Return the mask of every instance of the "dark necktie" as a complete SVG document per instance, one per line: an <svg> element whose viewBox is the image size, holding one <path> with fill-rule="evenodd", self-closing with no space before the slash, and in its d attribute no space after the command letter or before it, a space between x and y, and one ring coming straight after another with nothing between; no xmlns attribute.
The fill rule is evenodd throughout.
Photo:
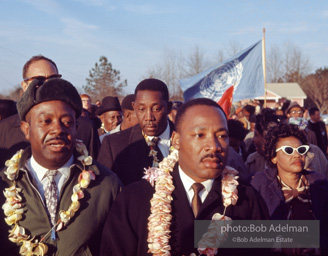
<svg viewBox="0 0 328 256"><path fill-rule="evenodd" d="M46 174L47 179L48 177L48 182L45 188L44 194L46 205L50 218L52 225L55 225L56 223L55 219L56 215L57 203L57 194L58 196L56 181L55 183L55 178L57 171L58 170L48 170Z"/></svg>
<svg viewBox="0 0 328 256"><path fill-rule="evenodd" d="M163 156L160 149L159 150L158 144L160 140L160 138L158 137L153 137L152 142L155 144L154 149L155 151L156 149L157 153L158 162L161 162L163 160Z"/></svg>
<svg viewBox="0 0 328 256"><path fill-rule="evenodd" d="M191 204L192 208L195 218L196 218L202 203L200 198L199 193L204 187L201 183L194 183L192 186L192 188L194 192L194 196L193 196Z"/></svg>

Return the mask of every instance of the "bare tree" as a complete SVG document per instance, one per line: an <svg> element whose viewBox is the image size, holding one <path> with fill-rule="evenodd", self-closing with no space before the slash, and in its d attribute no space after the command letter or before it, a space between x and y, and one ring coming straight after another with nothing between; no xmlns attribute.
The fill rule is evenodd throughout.
<svg viewBox="0 0 328 256"><path fill-rule="evenodd" d="M147 76L150 77L159 79L165 82L169 89L171 97L175 97L182 98L182 93L178 80L182 77L183 69L182 65L183 57L179 54L172 50L166 49L163 55L162 61L149 70Z"/></svg>
<svg viewBox="0 0 328 256"><path fill-rule="evenodd" d="M243 47L241 46L239 42L235 41L231 41L230 40L229 45L227 48L227 52L229 57L235 55L241 51L242 51Z"/></svg>
<svg viewBox="0 0 328 256"><path fill-rule="evenodd" d="M200 46L195 46L194 50L190 53L190 55L186 57L184 64L185 62L184 68L185 66L184 72L185 70L184 75L186 77L193 76L204 71L208 66L209 68L209 61L205 59L205 52L198 47Z"/></svg>
<svg viewBox="0 0 328 256"><path fill-rule="evenodd" d="M196 45L193 51L189 55L185 57L179 52L173 51L175 50L165 49L162 60L154 67L148 71L147 76L160 79L165 82L168 86L170 91L171 98L178 99L182 100L182 92L180 87L179 80L188 77L193 76L205 70L209 66L209 62L205 56L205 52Z"/></svg>
<svg viewBox="0 0 328 256"><path fill-rule="evenodd" d="M225 55L223 50L221 49L220 48L217 54L217 56L214 61L215 64L222 63L225 59Z"/></svg>
<svg viewBox="0 0 328 256"><path fill-rule="evenodd" d="M284 76L282 65L283 61L281 56L282 56L280 48L276 45L274 45L270 50L270 51L267 58L267 66L266 64L267 70L267 78L269 82L276 83L280 80L278 79Z"/></svg>
<svg viewBox="0 0 328 256"><path fill-rule="evenodd" d="M307 95L316 105L322 114L323 113L328 113L328 68L326 67L324 68L317 69L315 73L310 75L306 76L301 84L302 88Z"/></svg>
<svg viewBox="0 0 328 256"><path fill-rule="evenodd" d="M267 59L267 72L268 82L296 82L301 84L302 80L310 71L311 67L309 59L302 51L298 46L290 42L288 42L283 44L283 49L275 44L270 50Z"/></svg>
<svg viewBox="0 0 328 256"><path fill-rule="evenodd" d="M311 67L308 57L304 55L304 54L300 48L294 44L290 42L286 42L284 46L285 51L284 52L285 77L286 82L292 73L294 78L294 81L288 81L289 82L296 82L300 84L301 83L303 78L308 74L309 74ZM294 75L299 74L296 76Z"/></svg>

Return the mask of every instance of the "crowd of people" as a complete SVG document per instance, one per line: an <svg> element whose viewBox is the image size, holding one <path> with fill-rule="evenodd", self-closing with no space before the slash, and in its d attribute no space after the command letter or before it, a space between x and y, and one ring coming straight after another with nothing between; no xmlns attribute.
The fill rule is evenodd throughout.
<svg viewBox="0 0 328 256"><path fill-rule="evenodd" d="M89 94L79 94L74 86L59 74L56 64L50 59L38 54L27 61L23 68L22 95L16 105L13 101L0 102L0 167L0 189L5 192L0 194L0 247L5 255L196 255L328 255L328 186L327 133L325 124L320 120L320 112L316 107L308 110L309 118L305 116L306 110L296 102L289 102L282 107L264 108L255 100L242 105L238 103L231 108L229 116L214 100L203 98L195 99L187 102L171 101L167 85L162 81L152 78L141 81L136 87L134 93L126 96L121 102L117 97L107 96L93 104ZM195 220L219 219L228 220L320 220L320 239L318 248L277 248L273 249L194 247L194 232Z"/></svg>

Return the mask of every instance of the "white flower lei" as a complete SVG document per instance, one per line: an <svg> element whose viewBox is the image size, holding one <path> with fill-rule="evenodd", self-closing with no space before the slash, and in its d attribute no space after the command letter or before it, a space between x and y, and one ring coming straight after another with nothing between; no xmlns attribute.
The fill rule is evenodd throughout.
<svg viewBox="0 0 328 256"><path fill-rule="evenodd" d="M150 182L152 186L155 186L155 193L150 201L151 207L151 213L148 219L148 253L152 253L154 255L163 255L167 256L172 254L170 252L171 248L169 244L170 234L170 229L172 217L171 212L171 202L173 199L171 195L174 189L173 178L170 173L173 169L178 160L178 152L179 151L172 147L170 149L171 152L169 156L163 159L163 161L159 163L159 168L153 167L145 170L145 174L143 178ZM222 195L223 203L225 207L223 215L217 213L213 215L212 220L231 220L231 218L224 216L226 209L230 204L235 205L238 199L238 193L237 188L238 184L237 177L238 171L227 165L223 172L222 179ZM199 245L203 245L216 234L217 227L213 225L218 222L214 222L210 226L208 232L204 234L203 238L199 243ZM199 254L203 254L208 256L216 254L218 248L198 248ZM216 239L223 240L223 236L216 236Z"/></svg>
<svg viewBox="0 0 328 256"><path fill-rule="evenodd" d="M76 150L82 155L78 157L78 160L82 162L84 169L78 179L78 183L73 188L73 193L71 197L72 201L67 211L62 210L59 212L60 218L58 221L46 235L39 241L33 237L30 240L30 236L25 234L25 228L19 225L18 221L22 219L24 211L21 204L22 198L19 194L22 189L16 186L16 180L18 173L19 162L21 158L23 150L18 151L11 159L6 161L5 165L9 168L4 172L9 180L13 181L13 185L10 187L5 189L4 194L6 198L6 201L2 207L6 216L5 221L10 226L15 225L9 232L9 240L17 244L22 244L19 253L22 255L35 255L42 256L46 254L48 250L48 246L43 243L53 229L57 227L56 231L59 231L73 217L80 206L80 204L78 200L84 197L83 189L87 188L91 181L91 180L95 180L94 172L85 170L85 166L92 165L92 157L88 156L88 152L82 141L76 139Z"/></svg>

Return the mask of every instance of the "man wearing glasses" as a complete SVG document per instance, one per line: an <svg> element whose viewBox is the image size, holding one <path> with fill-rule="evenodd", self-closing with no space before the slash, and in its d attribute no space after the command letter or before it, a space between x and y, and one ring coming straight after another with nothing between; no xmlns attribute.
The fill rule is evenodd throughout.
<svg viewBox="0 0 328 256"><path fill-rule="evenodd" d="M26 62L23 68L23 80L21 83L24 92L25 92L30 83L35 79L43 79L45 80L53 78L60 78L63 76L60 74L58 74L58 69L56 65L52 60L40 55L36 56L34 56L29 60Z"/></svg>
<svg viewBox="0 0 328 256"><path fill-rule="evenodd" d="M301 119L305 121L304 116L304 108L300 106L297 102L292 102L288 107L286 110L286 115L289 121L292 117L292 119L296 119L300 120ZM308 142L312 144L316 145L318 144L317 141L315 134L312 130L306 129L306 134Z"/></svg>
<svg viewBox="0 0 328 256"><path fill-rule="evenodd" d="M323 153L318 146L316 136L312 130L308 128L308 121L303 117L304 113L304 109L296 102L292 102L286 110L286 115L288 119L288 123L297 125L299 128L305 135L310 146L309 151L305 158L305 164L304 169L311 170L322 173L324 175L328 178L328 161L326 157Z"/></svg>
<svg viewBox="0 0 328 256"><path fill-rule="evenodd" d="M29 146L29 142L25 138L24 134L20 129L20 120L17 114L0 121L0 169L5 166L5 161L7 160L20 149L24 149ZM58 69L54 61L41 55L37 55L29 59L25 64L23 68L23 80L21 84L24 93L34 78L47 80L53 78L61 78L62 75L58 73ZM78 125L77 130L77 138L83 141L92 157L96 160L100 146L99 136L98 138L97 130L94 129L91 121L84 117L79 117L77 120Z"/></svg>

